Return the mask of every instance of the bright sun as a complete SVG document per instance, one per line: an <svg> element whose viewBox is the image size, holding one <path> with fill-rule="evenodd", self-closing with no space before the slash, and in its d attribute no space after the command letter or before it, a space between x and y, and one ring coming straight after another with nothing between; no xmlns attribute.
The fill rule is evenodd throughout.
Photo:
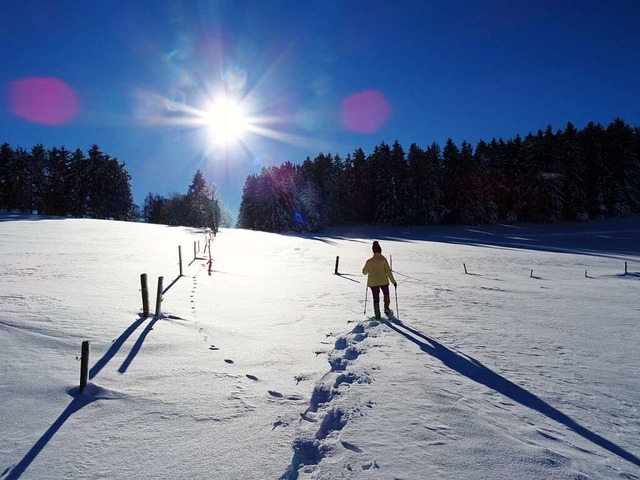
<svg viewBox="0 0 640 480"><path fill-rule="evenodd" d="M225 143L241 140L248 126L248 120L241 105L228 98L223 98L212 103L205 113L205 121L209 130L216 140Z"/></svg>

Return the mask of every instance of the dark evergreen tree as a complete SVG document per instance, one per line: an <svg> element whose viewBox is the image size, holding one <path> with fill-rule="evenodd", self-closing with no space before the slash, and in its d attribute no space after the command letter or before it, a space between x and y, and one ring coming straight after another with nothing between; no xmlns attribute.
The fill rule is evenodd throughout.
<svg viewBox="0 0 640 480"><path fill-rule="evenodd" d="M492 150L486 142L479 141L472 155L473 159L468 168L470 177L468 184L473 190L469 196L469 205L472 210L472 218L474 223L496 223L498 220L498 207L495 200L497 195L496 190L496 182L497 178L502 178L500 170L495 169L495 163L492 155Z"/></svg>
<svg viewBox="0 0 640 480"><path fill-rule="evenodd" d="M524 177L528 180L526 193L528 202L528 219L535 221L552 223L557 222L561 219L563 210L563 192L562 169L560 165L558 150L556 146L556 137L553 133L550 125L543 134L540 129L536 136L528 135L525 139L525 157L527 165L527 172Z"/></svg>
<svg viewBox="0 0 640 480"><path fill-rule="evenodd" d="M330 220L329 224L336 225L347 223L352 218L345 208L345 201L348 190L345 174L346 163L342 159L340 155L336 154L333 159L332 172L333 179L329 195L330 203Z"/></svg>
<svg viewBox="0 0 640 480"><path fill-rule="evenodd" d="M162 197L156 194L148 193L143 203L143 216L144 222L158 224L161 217L162 203Z"/></svg>
<svg viewBox="0 0 640 480"><path fill-rule="evenodd" d="M187 195L174 192L166 199L164 199L163 205L164 207L162 213L163 215L161 224L176 226L189 226L189 219L192 212L190 208L190 203ZM208 225L198 225L199 227Z"/></svg>
<svg viewBox="0 0 640 480"><path fill-rule="evenodd" d="M88 159L85 163L87 186L87 202L86 209L89 216L95 218L125 220L129 219L133 203L133 200L129 183L131 178L127 171L124 163L120 164L117 159L100 151L98 145L92 145L88 152Z"/></svg>
<svg viewBox="0 0 640 480"><path fill-rule="evenodd" d="M45 208L44 213L57 216L64 216L68 214L70 210L69 188L70 170L70 152L63 147L59 149L55 147L48 152L45 170L45 185L43 195Z"/></svg>
<svg viewBox="0 0 640 480"><path fill-rule="evenodd" d="M31 213L33 209L33 181L31 177L30 161L30 155L23 147L17 147L13 155L6 168L6 204L8 210L16 210L20 212L24 212Z"/></svg>
<svg viewBox="0 0 640 480"><path fill-rule="evenodd" d="M111 170L113 176L112 181L112 189L113 195L111 205L112 209L110 213L116 220L130 220L133 215L134 206L133 196L130 183L131 175L127 172L125 163L119 163L116 159L112 159L110 164Z"/></svg>
<svg viewBox="0 0 640 480"><path fill-rule="evenodd" d="M463 175L460 163L460 151L453 140L450 137L447 141L443 150L443 180L444 194L445 216L444 220L450 223L456 223L461 219L463 204L459 183Z"/></svg>
<svg viewBox="0 0 640 480"><path fill-rule="evenodd" d="M457 194L460 203L459 222L465 224L475 224L487 222L487 209L489 201L483 187L481 172L474 153L473 146L464 140L461 145L459 161L460 173L457 182L459 190Z"/></svg>
<svg viewBox="0 0 640 480"><path fill-rule="evenodd" d="M605 133L604 129L601 125L590 122L583 130L579 132L578 137L584 160L585 180L587 210L591 218L598 218L606 213L606 207L604 202L603 174L605 167L605 155L604 151Z"/></svg>
<svg viewBox="0 0 640 480"><path fill-rule="evenodd" d="M393 199L394 193L392 185L391 156L391 148L386 143L382 142L381 144L374 147L374 151L369 157L369 163L372 177L370 187L372 191L374 211L374 223L381 225L396 225L396 219L393 215L393 208L394 204Z"/></svg>
<svg viewBox="0 0 640 480"><path fill-rule="evenodd" d="M527 184L526 175L528 174L527 165L525 158L525 147L524 142L520 136L516 135L514 139L506 142L505 158L502 163L504 165L503 174L505 181L507 195L505 198L506 203L503 209L505 213L504 219L511 222L526 218L526 213L529 203L527 196Z"/></svg>
<svg viewBox="0 0 640 480"><path fill-rule="evenodd" d="M571 220L588 220L588 215L586 185L585 176L585 161L581 146L578 137L578 132L572 124L568 123L566 129L558 134L558 152L562 170L563 182L563 218Z"/></svg>
<svg viewBox="0 0 640 480"><path fill-rule="evenodd" d="M386 189L377 192L378 197L377 210L377 217L383 225L404 225L408 224L411 213L408 172L408 165L405 156L404 150L397 140L395 141L388 157L387 163L381 169L381 174L385 177L380 179L381 185L386 185Z"/></svg>
<svg viewBox="0 0 640 480"><path fill-rule="evenodd" d="M434 142L425 150L426 178L423 184L425 190L422 196L423 202L423 213L426 215L420 223L433 224L441 223L444 215L442 179L442 158L440 148L438 144Z"/></svg>
<svg viewBox="0 0 640 480"><path fill-rule="evenodd" d="M236 226L244 229L255 230L259 228L259 222L258 211L261 201L258 197L258 182L260 181L258 175L254 174L248 176L244 183Z"/></svg>
<svg viewBox="0 0 640 480"><path fill-rule="evenodd" d="M262 180L258 185L258 197L262 199L262 203L260 213L262 227L259 229L271 232L275 232L288 230L294 218L294 209L292 204L293 194L286 179L280 175L280 168L273 166L263 169L261 176Z"/></svg>
<svg viewBox="0 0 640 480"><path fill-rule="evenodd" d="M209 188L202 172L198 169L194 175L186 196L188 215L186 221L186 226L199 227L213 227L213 208Z"/></svg>
<svg viewBox="0 0 640 480"><path fill-rule="evenodd" d="M30 182L29 189L30 187L31 205L29 210L40 214L44 214L44 192L46 188L45 183L45 169L48 155L46 150L40 143L32 148L29 156L28 169L28 175Z"/></svg>
<svg viewBox="0 0 640 480"><path fill-rule="evenodd" d="M375 219L375 191L373 187L374 179L373 172L371 166L370 159L361 148L357 148L354 152L350 165L350 169L346 173L345 183L346 183L347 194L346 198L349 211L353 212L355 218L357 222L372 223Z"/></svg>
<svg viewBox="0 0 640 480"><path fill-rule="evenodd" d="M84 153L78 147L71 156L70 174L69 181L69 189L70 207L69 212L73 217L81 218L88 215L88 210L90 186L90 172L88 160L84 158Z"/></svg>
<svg viewBox="0 0 640 480"><path fill-rule="evenodd" d="M306 183L307 193L312 195L316 199L319 210L317 214L322 224L340 224L344 219L343 197L340 197L344 190L342 175L344 166L340 157L329 154L320 153L312 162L308 157L301 166L301 173Z"/></svg>
<svg viewBox="0 0 640 480"><path fill-rule="evenodd" d="M411 143L407 157L409 176L409 190L410 194L409 203L409 223L418 225L428 223L428 216L429 208L427 198L431 193L427 184L428 178L428 168L427 157L424 151L414 143Z"/></svg>
<svg viewBox="0 0 640 480"><path fill-rule="evenodd" d="M90 147L85 165L86 169L87 195L86 214L91 218L107 218L106 200L103 192L107 188L108 180L106 169L106 160L98 145L95 144Z"/></svg>
<svg viewBox="0 0 640 480"><path fill-rule="evenodd" d="M481 140L476 147L476 155L479 159L478 162L482 165L484 188L488 196L495 206L497 219L506 219L509 212L513 204L513 187L509 172L507 149L507 145L502 139L496 140L494 137L488 145Z"/></svg>
<svg viewBox="0 0 640 480"><path fill-rule="evenodd" d="M627 215L634 211L638 211L640 204L640 172L636 150L636 141L633 129L621 119L617 118L606 128L605 147L605 166L603 174L603 188L604 202L610 214L617 216Z"/></svg>
<svg viewBox="0 0 640 480"><path fill-rule="evenodd" d="M14 152L10 145L5 142L0 147L0 210L5 210L9 208L9 201L8 197L9 193L9 168L12 161L13 163Z"/></svg>

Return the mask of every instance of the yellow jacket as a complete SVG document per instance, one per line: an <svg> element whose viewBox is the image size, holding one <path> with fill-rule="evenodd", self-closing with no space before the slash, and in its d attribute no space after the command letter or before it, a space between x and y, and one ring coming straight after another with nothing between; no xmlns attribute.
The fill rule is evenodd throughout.
<svg viewBox="0 0 640 480"><path fill-rule="evenodd" d="M368 275L367 286L380 286L389 284L389 280L395 285L396 283L390 267L386 258L380 253L374 253L372 257L366 261L366 263L362 271L363 274Z"/></svg>

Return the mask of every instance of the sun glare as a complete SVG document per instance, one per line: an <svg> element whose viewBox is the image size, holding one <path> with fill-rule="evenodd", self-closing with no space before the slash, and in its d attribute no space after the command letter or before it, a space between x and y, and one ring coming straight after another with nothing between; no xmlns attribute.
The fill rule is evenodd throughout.
<svg viewBox="0 0 640 480"><path fill-rule="evenodd" d="M168 95L161 95L151 91L139 91L139 117L145 124L187 128L196 131L200 142L204 143L207 153L234 152L233 159L244 158L249 155L253 161L260 161L257 151L265 152L265 145L261 144L261 140L266 139L308 149L325 150L326 141L314 138L305 133L296 133L297 128L303 128L307 133L315 130L313 115L303 116L300 112L288 111L281 106L285 104L281 98L261 99L256 89L246 89L247 73L239 69L228 73L220 84L213 80L202 85L184 73L185 83L173 88ZM175 58L177 53L171 52L168 57L169 62ZM264 80L255 82L260 87Z"/></svg>
<svg viewBox="0 0 640 480"><path fill-rule="evenodd" d="M224 98L214 102L207 110L205 114L205 121L208 129L215 139L224 143L241 140L248 127L248 119L241 105L228 98Z"/></svg>

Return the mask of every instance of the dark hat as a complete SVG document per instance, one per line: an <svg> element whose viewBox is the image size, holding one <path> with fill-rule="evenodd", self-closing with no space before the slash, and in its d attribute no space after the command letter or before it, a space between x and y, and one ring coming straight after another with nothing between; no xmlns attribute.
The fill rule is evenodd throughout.
<svg viewBox="0 0 640 480"><path fill-rule="evenodd" d="M378 242L379 241L374 241L372 247L372 251L375 253L381 253L382 251L382 249Z"/></svg>

